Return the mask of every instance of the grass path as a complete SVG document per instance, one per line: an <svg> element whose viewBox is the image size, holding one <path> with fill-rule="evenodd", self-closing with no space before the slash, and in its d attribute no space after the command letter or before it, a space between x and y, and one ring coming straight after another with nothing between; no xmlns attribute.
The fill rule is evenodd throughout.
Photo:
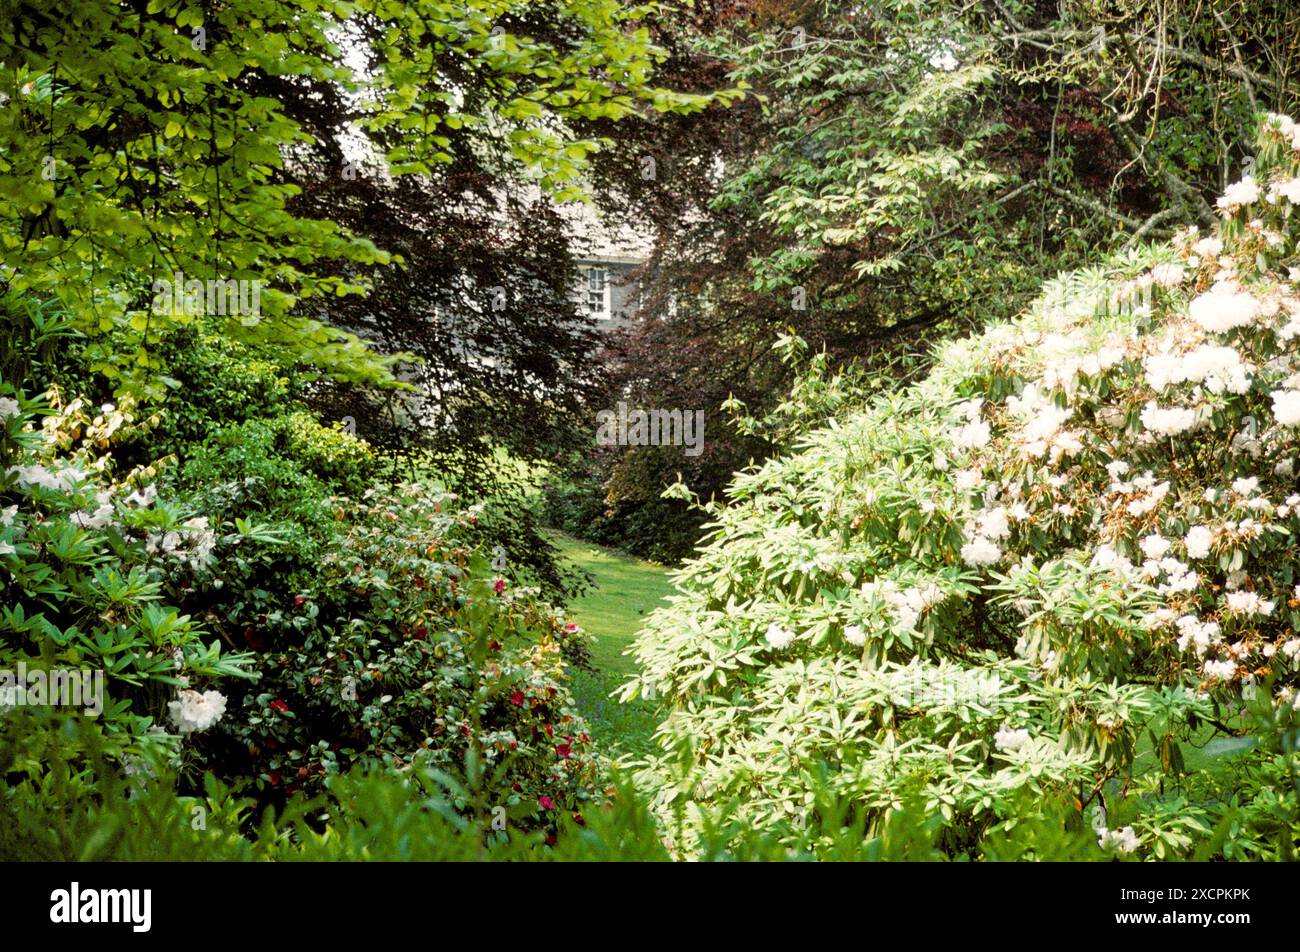
<svg viewBox="0 0 1300 952"><path fill-rule="evenodd" d="M555 533L552 537L564 557L595 576L595 586L581 597L571 601L569 607L577 622L599 639L593 651L596 665L600 670L621 675L633 675L636 670L634 659L623 655L648 614L673 590L668 578L668 569L597 545Z"/></svg>
<svg viewBox="0 0 1300 952"><path fill-rule="evenodd" d="M653 746L651 736L660 719L658 704L637 700L624 705L608 695L637 672L635 661L624 654L649 613L672 591L667 568L556 532L551 534L563 557L593 575L594 585L581 597L571 600L567 608L576 622L597 638L593 650L594 672L574 671L573 688L579 709L591 724L593 735L614 753L635 755L648 752Z"/></svg>

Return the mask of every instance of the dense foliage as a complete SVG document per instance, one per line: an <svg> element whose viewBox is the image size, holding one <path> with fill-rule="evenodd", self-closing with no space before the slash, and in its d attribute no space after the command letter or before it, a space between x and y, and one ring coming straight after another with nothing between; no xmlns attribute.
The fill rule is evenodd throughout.
<svg viewBox="0 0 1300 952"><path fill-rule="evenodd" d="M1236 813L1222 855L1290 858L1300 832L1295 735L1300 723L1300 590L1296 561L1299 349L1300 134L1290 119L1273 115L1259 133L1257 174L1227 188L1214 234L1184 233L1176 240L1052 282L1024 317L942 349L927 379L805 436L796 452L738 476L703 553L681 571L678 596L650 620L636 647L643 674L626 688L629 696L653 690L673 705L660 731L665 754L644 773L664 817L685 810L697 829L718 809L777 832L807 821L819 785L828 784L878 823L910 795L941 817L948 849L969 849L991 829L1011 830L1030 812L1072 802L1093 817L1103 846L1159 857L1190 856L1228 813ZM1205 727L1254 739L1258 759L1229 794L1186 769L1185 745L1205 743ZM684 776L677 761L683 748L693 762Z"/></svg>
<svg viewBox="0 0 1300 952"><path fill-rule="evenodd" d="M1220 8L1070 0L622 3L605 0L74 0L0 3L0 859L1293 859L1300 831L1300 473L1300 129L1292 120L1296 15L1283 0ZM540 519L671 562L704 543L635 643L635 667L583 630L564 606L583 574L558 564ZM653 233L636 319L616 338L596 335L575 292L573 220L559 205L593 197L611 224ZM642 444L591 447L592 417L616 401L707 413L702 453ZM628 581L601 596L650 609L662 590ZM620 705L604 695L629 670Z"/></svg>
<svg viewBox="0 0 1300 952"><path fill-rule="evenodd" d="M953 3L937 1L702 3L689 18L673 17L660 24L667 77L685 89L745 84L754 94L738 105L629 123L594 168L606 205L656 242L642 279L644 315L613 354L611 392L640 405L703 409L710 435L697 458L637 446L577 457L576 477L604 498L591 532L608 533L608 522L674 521L672 536L690 536L699 523L691 509L664 505L658 495L679 476L704 499L720 496L732 472L778 447L731 433L718 407L732 396L762 417L781 399L793 376L769 348L789 327L838 363L857 360L898 380L916 380L934 342L1017 314L1047 279L1144 239L1168 237L1178 225L1212 225L1214 199L1245 163L1257 110L1295 111L1298 11L1291 3L1211 4L1040 2ZM631 533L625 542L646 553L644 536Z"/></svg>

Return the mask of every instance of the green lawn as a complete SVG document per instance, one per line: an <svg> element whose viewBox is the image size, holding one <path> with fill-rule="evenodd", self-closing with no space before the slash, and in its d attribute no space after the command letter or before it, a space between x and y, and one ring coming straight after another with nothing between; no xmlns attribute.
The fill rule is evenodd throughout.
<svg viewBox="0 0 1300 952"><path fill-rule="evenodd" d="M633 659L623 654L647 616L671 590L666 568L555 532L553 538L564 558L592 574L595 584L581 597L570 601L568 608L575 621L597 638L593 648L593 672L572 671L572 687L578 708L590 724L594 736L615 755L644 755L653 749L652 733L663 715L657 703L638 700L624 704L609 696L637 670Z"/></svg>
<svg viewBox="0 0 1300 952"><path fill-rule="evenodd" d="M579 624L598 638L593 650L595 666L601 671L622 676L634 674L636 669L633 659L623 654L647 616L672 590L666 568L555 532L553 539L566 559L575 563L595 577L595 584L585 595L570 602L569 610Z"/></svg>

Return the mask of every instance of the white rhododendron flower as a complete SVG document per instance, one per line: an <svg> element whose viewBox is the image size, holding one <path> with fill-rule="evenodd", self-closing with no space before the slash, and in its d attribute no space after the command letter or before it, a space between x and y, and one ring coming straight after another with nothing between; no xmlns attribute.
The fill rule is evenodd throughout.
<svg viewBox="0 0 1300 952"><path fill-rule="evenodd" d="M1007 510L1001 506L979 514L977 521L978 529L976 534L983 536L991 540L1000 540L1009 535L1010 531Z"/></svg>
<svg viewBox="0 0 1300 952"><path fill-rule="evenodd" d="M85 510L73 514L72 518L80 527L88 529L97 529L106 527L112 522L115 511L112 503L102 503L92 510Z"/></svg>
<svg viewBox="0 0 1300 952"><path fill-rule="evenodd" d="M146 508L154 504L157 498L157 488L156 484L149 484L127 496L125 501L127 505Z"/></svg>
<svg viewBox="0 0 1300 952"><path fill-rule="evenodd" d="M1168 288L1176 287L1183 281L1186 271L1184 267L1178 264L1163 263L1155 265L1152 269L1151 276L1155 283Z"/></svg>
<svg viewBox="0 0 1300 952"><path fill-rule="evenodd" d="M1196 255L1205 257L1216 258L1221 255L1224 249L1223 243L1220 239L1213 237L1207 237L1201 239L1193 245L1192 250Z"/></svg>
<svg viewBox="0 0 1300 952"><path fill-rule="evenodd" d="M1216 660L1212 659L1204 661L1203 672L1209 677L1221 680L1231 680L1235 675L1238 667L1235 661L1227 660Z"/></svg>
<svg viewBox="0 0 1300 952"><path fill-rule="evenodd" d="M1025 746L1031 739L1029 731L1023 728L1019 729L1011 729L1004 726L995 735L994 741L997 748L1003 751L1014 752Z"/></svg>
<svg viewBox="0 0 1300 952"><path fill-rule="evenodd" d="M211 690L201 693L194 690L186 689L180 691L175 701L169 702L169 714L179 731L184 734L205 730L213 725L225 714L227 700L219 691Z"/></svg>
<svg viewBox="0 0 1300 952"><path fill-rule="evenodd" d="M1184 540L1188 558L1199 559L1208 557L1213 539L1213 534L1209 528L1203 525L1190 527Z"/></svg>
<svg viewBox="0 0 1300 952"><path fill-rule="evenodd" d="M1262 599L1254 592L1238 591L1227 593L1226 598L1226 605L1228 610L1234 613L1249 615L1270 615L1276 605L1273 601Z"/></svg>
<svg viewBox="0 0 1300 952"><path fill-rule="evenodd" d="M1098 844L1105 849L1111 849L1120 853L1133 853L1140 844L1136 834L1131 826L1125 826L1113 831L1102 828L1098 830Z"/></svg>
<svg viewBox="0 0 1300 952"><path fill-rule="evenodd" d="M1130 560L1119 553L1111 546L1103 543L1094 553L1091 562L1092 567L1110 569L1126 576L1131 576L1135 574L1136 568Z"/></svg>
<svg viewBox="0 0 1300 952"><path fill-rule="evenodd" d="M1248 496L1254 493L1259 487L1259 481L1257 477L1242 477L1233 481L1231 487L1234 493L1243 496Z"/></svg>
<svg viewBox="0 0 1300 952"><path fill-rule="evenodd" d="M987 445L991 437L991 431L988 423L981 420L975 420L954 431L952 439L955 446L964 449L978 449Z"/></svg>
<svg viewBox="0 0 1300 952"><path fill-rule="evenodd" d="M1260 188L1252 177L1248 175L1241 180L1228 186L1224 193L1217 201L1217 206L1221 209L1227 211L1234 210L1242 206L1257 202L1261 194Z"/></svg>
<svg viewBox="0 0 1300 952"><path fill-rule="evenodd" d="M38 464L10 467L9 473L14 475L19 486L27 488L40 487L59 492L70 492L86 480L86 475L74 467L67 467L56 472Z"/></svg>
<svg viewBox="0 0 1300 952"><path fill-rule="evenodd" d="M17 401L12 398L6 397L0 397L0 422L16 416L20 413L20 406Z"/></svg>
<svg viewBox="0 0 1300 952"><path fill-rule="evenodd" d="M845 627L844 632L845 640L852 645L859 647L865 645L866 639L866 634L864 628L860 625L853 624Z"/></svg>
<svg viewBox="0 0 1300 952"><path fill-rule="evenodd" d="M1259 302L1251 295L1220 284L1193 300L1189 307L1189 316L1206 331L1221 332L1250 324L1259 313Z"/></svg>
<svg viewBox="0 0 1300 952"><path fill-rule="evenodd" d="M1171 543L1166 539L1158 534L1152 534L1143 539L1140 546L1144 554L1150 559L1159 559L1169 550Z"/></svg>
<svg viewBox="0 0 1300 952"><path fill-rule="evenodd" d="M1221 636L1220 626L1215 622L1205 622L1194 615L1185 615L1177 619L1176 626L1180 633L1177 644L1180 651L1187 651L1190 647L1194 647L1198 656L1203 657L1211 645L1217 643Z"/></svg>
<svg viewBox="0 0 1300 952"><path fill-rule="evenodd" d="M1140 419L1146 429L1160 436L1173 436L1189 430L1194 426L1196 417L1195 410L1188 408L1162 408L1150 401L1141 412Z"/></svg>
<svg viewBox="0 0 1300 952"><path fill-rule="evenodd" d="M1300 391L1292 390L1278 390L1271 394L1273 413L1279 424L1290 426L1300 425Z"/></svg>
<svg viewBox="0 0 1300 952"><path fill-rule="evenodd" d="M776 623L771 623L767 629L764 637L768 644L772 647L779 650L787 647L794 641L796 636L794 631L783 627Z"/></svg>
<svg viewBox="0 0 1300 952"><path fill-rule="evenodd" d="M974 567L978 567L995 563L1001 556L1001 551L995 543L984 537L977 537L961 547L961 556L964 562Z"/></svg>
<svg viewBox="0 0 1300 952"><path fill-rule="evenodd" d="M1284 199L1293 204L1300 205L1300 177L1277 181L1271 186L1269 194L1271 200Z"/></svg>

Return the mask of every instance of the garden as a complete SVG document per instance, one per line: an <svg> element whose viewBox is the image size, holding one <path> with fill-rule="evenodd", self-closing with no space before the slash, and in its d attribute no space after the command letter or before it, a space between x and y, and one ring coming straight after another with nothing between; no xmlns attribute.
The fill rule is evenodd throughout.
<svg viewBox="0 0 1300 952"><path fill-rule="evenodd" d="M1183 5L1159 2L626 0L0 0L0 858L9 861L843 861L1004 862L1294 861L1300 842L1300 14L1287 0ZM592 315L595 228L644 237L617 327Z"/></svg>

